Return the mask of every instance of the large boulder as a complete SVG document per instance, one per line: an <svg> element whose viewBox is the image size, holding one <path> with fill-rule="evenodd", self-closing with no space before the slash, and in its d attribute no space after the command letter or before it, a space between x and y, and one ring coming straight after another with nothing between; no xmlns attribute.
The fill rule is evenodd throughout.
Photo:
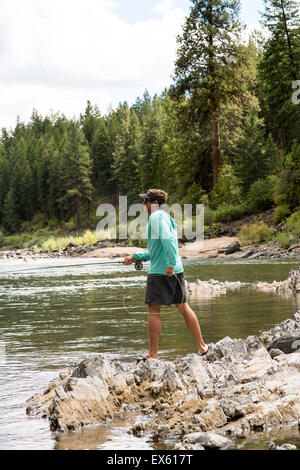
<svg viewBox="0 0 300 470"><path fill-rule="evenodd" d="M294 335L284 335L272 341L269 345L267 349L270 353L272 349L277 349L287 354L293 353L299 351L300 353L300 335L296 334L292 334Z"/></svg>

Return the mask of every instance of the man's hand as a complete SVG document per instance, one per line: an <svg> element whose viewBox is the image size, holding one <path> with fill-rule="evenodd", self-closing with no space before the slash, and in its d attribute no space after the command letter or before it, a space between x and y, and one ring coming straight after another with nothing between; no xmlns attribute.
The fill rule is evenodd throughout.
<svg viewBox="0 0 300 470"><path fill-rule="evenodd" d="M166 270L167 277L168 276L170 277L174 275L174 267L168 267Z"/></svg>
<svg viewBox="0 0 300 470"><path fill-rule="evenodd" d="M121 262L126 265L131 265L133 263L134 259L132 255L128 255L130 256L125 257L123 261Z"/></svg>

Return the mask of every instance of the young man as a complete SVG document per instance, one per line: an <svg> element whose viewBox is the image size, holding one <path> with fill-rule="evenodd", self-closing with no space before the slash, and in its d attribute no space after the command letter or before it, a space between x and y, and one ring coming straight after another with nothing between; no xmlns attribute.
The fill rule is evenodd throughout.
<svg viewBox="0 0 300 470"><path fill-rule="evenodd" d="M150 189L147 193L138 195L143 199L144 208L148 212L149 218L147 229L147 245L148 251L144 253L136 253L126 257L123 261L124 265L129 265L135 260L150 260L150 267L148 272L145 302L148 304L148 316L149 352L145 356L137 359L144 361L151 358L158 359L158 348L161 331L161 324L160 313L161 305L168 305L175 304L177 309L183 316L187 327L193 336L197 343L199 348L199 353L203 355L207 353L208 347L203 340L199 323L197 317L187 302L186 297L183 268L178 252L177 227L174 220L165 211L160 208L161 205L167 202L168 197L167 193L162 190L156 189Z"/></svg>

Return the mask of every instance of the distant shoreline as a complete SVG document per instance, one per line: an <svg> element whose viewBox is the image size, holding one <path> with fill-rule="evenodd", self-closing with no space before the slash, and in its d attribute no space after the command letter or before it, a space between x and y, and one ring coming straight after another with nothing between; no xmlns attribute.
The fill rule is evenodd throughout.
<svg viewBox="0 0 300 470"><path fill-rule="evenodd" d="M284 258L300 260L300 243L293 245L287 249L282 247L276 242L253 244L245 246L241 246L237 237L223 236L200 241L179 243L179 254L184 259L206 259L215 258L238 259L280 259ZM73 257L94 258L121 258L134 253L140 253L146 251L146 248L119 245L118 243L106 242L100 242L89 245L74 245L68 246L60 250L36 252L31 248L8 250L0 250L0 260L14 258L20 259L37 258Z"/></svg>

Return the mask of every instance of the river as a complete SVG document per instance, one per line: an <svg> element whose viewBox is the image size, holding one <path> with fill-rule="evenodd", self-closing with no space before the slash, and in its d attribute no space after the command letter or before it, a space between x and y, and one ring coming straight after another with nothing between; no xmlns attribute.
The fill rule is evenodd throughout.
<svg viewBox="0 0 300 470"><path fill-rule="evenodd" d="M152 440L151 436L139 438L128 433L128 423L136 417L128 416L125 420L86 428L79 432L56 435L50 431L48 421L27 416L25 410L26 399L46 389L49 383L62 370L90 355L105 353L111 358L126 362L133 361L138 354L145 353L148 345L146 308L144 301L147 265L142 272L122 265L109 264L109 260L88 260L80 258L51 258L26 261L13 259L1 260L0 269L0 449L128 449L132 450L172 448L172 442L157 443ZM294 296L280 296L244 288L221 296L191 300L191 305L199 319L204 339L207 343L215 342L228 335L233 338L243 338L269 329L292 315L300 306L300 299ZM286 279L290 270L299 267L300 260L211 260L184 260L185 277L187 281L203 280L236 281L246 282L282 280ZM160 344L160 358L170 360L198 351L196 346L174 306L162 308L163 329ZM265 440L255 439L247 444L249 448L264 448ZM26 268L66 265L67 267L16 272ZM292 434L288 442L300 442L299 437ZM94 264L90 266L71 266L86 262Z"/></svg>

